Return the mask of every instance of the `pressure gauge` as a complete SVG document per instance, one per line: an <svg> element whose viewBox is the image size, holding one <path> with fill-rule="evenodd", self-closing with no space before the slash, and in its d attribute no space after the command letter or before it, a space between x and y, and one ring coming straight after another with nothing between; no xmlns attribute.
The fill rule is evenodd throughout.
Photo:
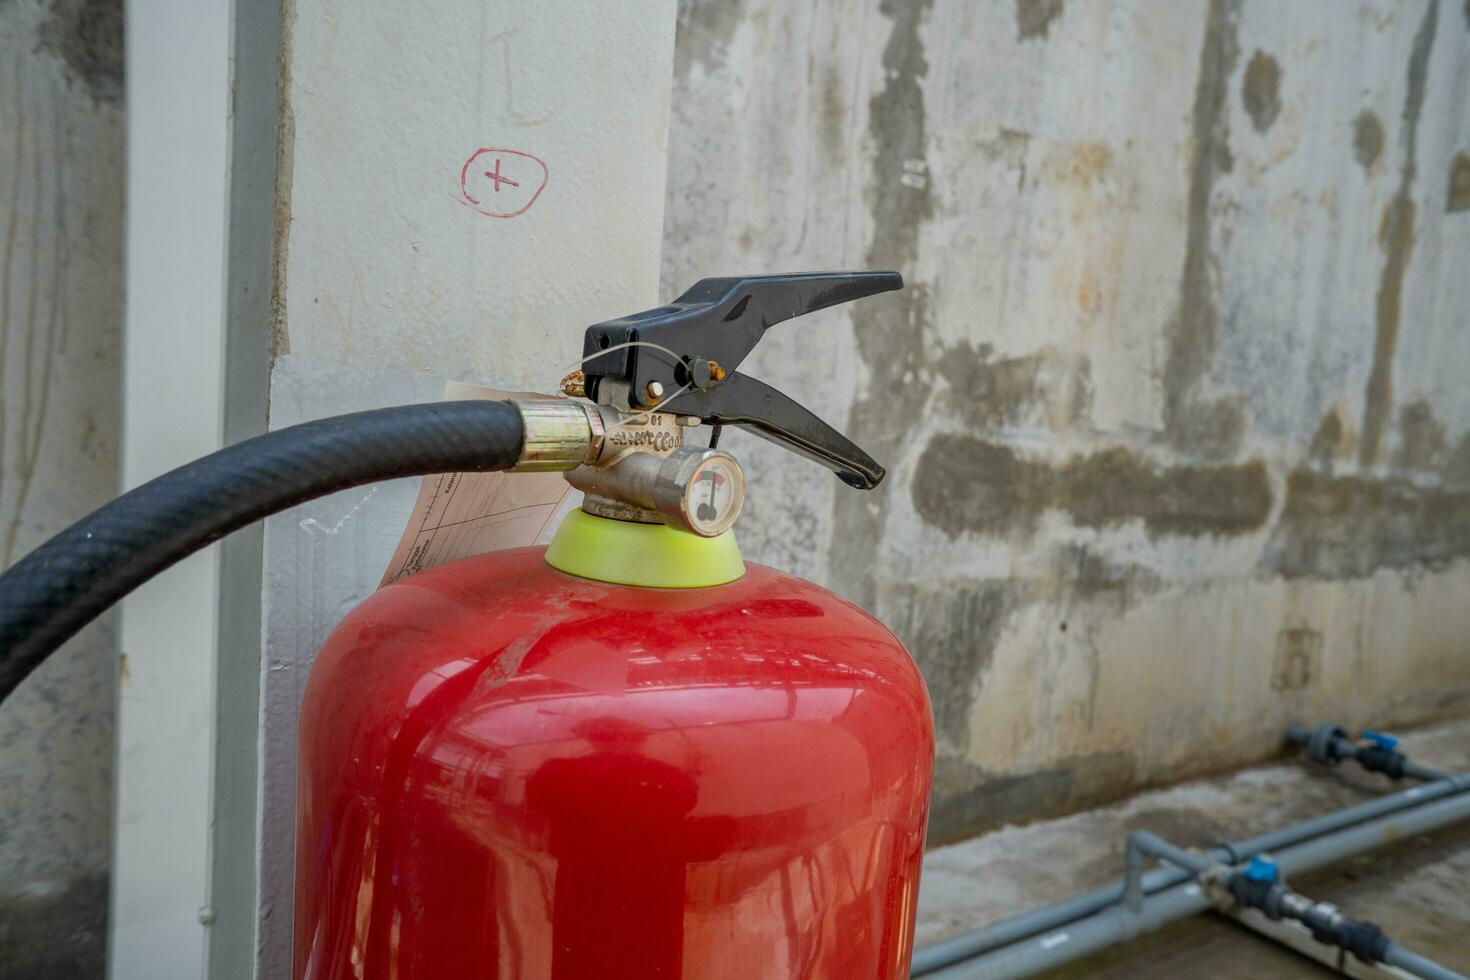
<svg viewBox="0 0 1470 980"><path fill-rule="evenodd" d="M723 451L691 448L675 452L663 462L656 481L654 495L658 511L668 525L705 537L714 537L729 529L739 515L745 496L743 473L734 457Z"/></svg>

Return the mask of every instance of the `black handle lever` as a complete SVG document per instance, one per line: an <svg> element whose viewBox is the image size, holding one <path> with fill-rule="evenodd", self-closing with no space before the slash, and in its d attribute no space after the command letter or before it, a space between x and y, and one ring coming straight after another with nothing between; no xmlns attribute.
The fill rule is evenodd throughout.
<svg viewBox="0 0 1470 980"><path fill-rule="evenodd" d="M691 389L671 400L676 407L669 409L679 414L696 415L709 424L736 425L832 470L848 485L858 489L874 489L885 476L885 468L846 437L810 411L776 389L746 375L734 373L718 386L708 390Z"/></svg>
<svg viewBox="0 0 1470 980"><path fill-rule="evenodd" d="M630 405L698 417L706 423L737 425L830 468L851 486L870 490L882 480L885 470L856 445L804 407L778 391L735 370L772 325L820 309L902 287L902 278L897 272L816 273L703 279L669 305L588 327L584 340L585 373L590 394L604 377L628 381Z"/></svg>

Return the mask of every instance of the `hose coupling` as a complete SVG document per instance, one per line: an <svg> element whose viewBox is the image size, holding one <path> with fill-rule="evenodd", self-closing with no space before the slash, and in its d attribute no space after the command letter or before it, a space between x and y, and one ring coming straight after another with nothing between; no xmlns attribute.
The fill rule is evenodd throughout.
<svg viewBox="0 0 1470 980"><path fill-rule="evenodd" d="M512 470L526 472L545 472L568 471L596 460L602 449L604 427L602 418L595 406L578 399L518 399L511 401L521 416L524 435L520 453Z"/></svg>

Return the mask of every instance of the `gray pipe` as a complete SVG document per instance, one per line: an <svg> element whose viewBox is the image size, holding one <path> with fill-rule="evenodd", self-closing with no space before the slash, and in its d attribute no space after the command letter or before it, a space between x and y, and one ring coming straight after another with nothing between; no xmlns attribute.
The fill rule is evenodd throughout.
<svg viewBox="0 0 1470 980"><path fill-rule="evenodd" d="M1067 964L1108 947L1156 930L1171 922L1207 910L1212 904L1199 885L1191 883L1174 887L1147 897L1137 912L1116 904L1085 918L1068 923L1053 931L961 961L933 974L937 980L960 980L964 978L1013 978L1026 977Z"/></svg>
<svg viewBox="0 0 1470 980"><path fill-rule="evenodd" d="M1402 948L1391 941L1385 953L1384 962L1409 972L1427 980L1470 980L1463 975L1425 958Z"/></svg>
<svg viewBox="0 0 1470 980"><path fill-rule="evenodd" d="M1141 911L1145 896L1142 882L1144 857L1151 856L1165 860L1179 868L1184 869L1194 876L1204 871L1212 862L1191 853L1148 831L1136 831L1128 837L1125 849L1125 873L1123 889L1123 902L1133 912Z"/></svg>
<svg viewBox="0 0 1470 980"><path fill-rule="evenodd" d="M1212 903L1198 884L1190 882L1176 885L1146 898L1136 913L1120 903L1051 931L955 964L935 974L941 980L976 978L992 980L1026 977L1058 967L1210 908ZM1276 862L1283 873L1306 872L1346 857L1416 834L1425 833L1470 817L1470 794L1459 794L1398 813L1365 822L1275 852ZM1438 980L1448 974L1420 974ZM1407 951L1397 950L1398 955L1412 957Z"/></svg>
<svg viewBox="0 0 1470 980"><path fill-rule="evenodd" d="M1422 766L1412 762L1406 762L1404 768L1405 776L1418 780L1429 782L1442 780L1448 777L1447 773Z"/></svg>
<svg viewBox="0 0 1470 980"><path fill-rule="evenodd" d="M1115 883L994 924L969 931L917 949L912 957L911 976L925 975L959 961L1043 933L1112 906L1124 898L1124 883ZM1219 862L1239 862L1264 851L1272 851L1369 820L1446 797L1470 789L1470 774L1462 774L1384 796L1206 852L1201 858ZM1141 886L1145 894L1152 894L1190 880L1190 873L1180 868L1159 868L1142 875Z"/></svg>

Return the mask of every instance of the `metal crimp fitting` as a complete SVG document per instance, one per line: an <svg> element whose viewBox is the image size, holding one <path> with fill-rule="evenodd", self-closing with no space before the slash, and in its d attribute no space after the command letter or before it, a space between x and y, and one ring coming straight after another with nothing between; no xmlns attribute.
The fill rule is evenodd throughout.
<svg viewBox="0 0 1470 980"><path fill-rule="evenodd" d="M521 451L513 470L524 472L546 472L569 471L596 459L601 449L603 434L602 418L594 407L580 401L547 398L531 400L516 400L512 402L521 416L524 434Z"/></svg>

